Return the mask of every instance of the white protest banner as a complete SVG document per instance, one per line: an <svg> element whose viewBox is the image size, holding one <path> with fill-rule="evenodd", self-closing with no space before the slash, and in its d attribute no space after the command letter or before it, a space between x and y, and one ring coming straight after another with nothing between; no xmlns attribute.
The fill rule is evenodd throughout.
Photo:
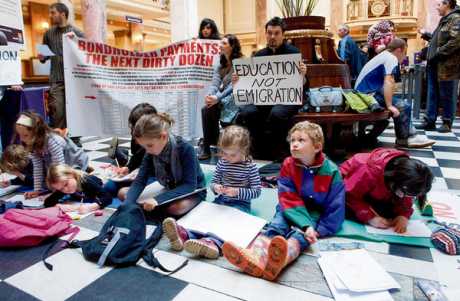
<svg viewBox="0 0 460 301"><path fill-rule="evenodd" d="M0 0L0 42L2 39L2 37L7 39L8 43L12 43L18 45L22 48L24 48L24 29L21 0Z"/></svg>
<svg viewBox="0 0 460 301"><path fill-rule="evenodd" d="M0 46L0 86L17 85L22 84L21 73L21 62L19 50L18 46Z"/></svg>
<svg viewBox="0 0 460 301"><path fill-rule="evenodd" d="M159 112L167 112L175 121L172 132L187 139L201 137L201 109L204 104L205 92L212 79L214 65L218 63L220 41L210 40L191 40L179 42L155 51L141 53L115 48L105 44L64 36L63 41L67 120L69 129L73 135L94 135L98 136L119 135L129 135L128 116L131 109L139 103L147 102L155 106Z"/></svg>
<svg viewBox="0 0 460 301"><path fill-rule="evenodd" d="M234 72L238 75L239 79L233 89L234 100L237 105L245 105L249 104L260 105L273 105L277 104L286 105L302 105L303 77L300 71L301 54L290 54L288 55L282 55L255 57L251 58L233 60L233 64Z"/></svg>

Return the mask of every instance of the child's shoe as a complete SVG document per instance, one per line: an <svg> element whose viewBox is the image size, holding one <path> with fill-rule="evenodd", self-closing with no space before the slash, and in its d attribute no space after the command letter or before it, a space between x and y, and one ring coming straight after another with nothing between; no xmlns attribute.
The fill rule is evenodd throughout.
<svg viewBox="0 0 460 301"><path fill-rule="evenodd" d="M263 272L263 278L272 281L276 279L279 274L286 266L297 258L300 254L300 246L298 241L292 238L287 240L281 236L275 236L271 241L268 250L268 259L265 268Z"/></svg>
<svg viewBox="0 0 460 301"><path fill-rule="evenodd" d="M211 240L203 238L199 239L193 239L187 240L184 244L184 249L188 252L194 255L204 257L210 259L217 259L219 256L219 250L215 243Z"/></svg>
<svg viewBox="0 0 460 301"><path fill-rule="evenodd" d="M175 251L182 251L184 248L184 243L188 240L188 236L187 232L185 228L177 224L174 218L168 217L163 222L163 230L170 243L171 248Z"/></svg>
<svg viewBox="0 0 460 301"><path fill-rule="evenodd" d="M245 273L255 277L262 277L265 266L267 261L267 257L268 245L270 241L269 237L262 236L258 236L248 249L241 248L230 242L225 242L222 247L222 251L224 256L230 263L239 268Z"/></svg>

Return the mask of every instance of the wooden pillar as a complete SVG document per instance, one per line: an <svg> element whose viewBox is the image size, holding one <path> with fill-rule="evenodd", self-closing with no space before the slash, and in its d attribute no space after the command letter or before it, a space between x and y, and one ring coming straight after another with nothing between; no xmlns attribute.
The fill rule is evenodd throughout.
<svg viewBox="0 0 460 301"><path fill-rule="evenodd" d="M83 30L87 39L92 41L101 42L105 43L107 36L107 25L106 0L81 0L81 10L83 25Z"/></svg>
<svg viewBox="0 0 460 301"><path fill-rule="evenodd" d="M126 49L131 50L132 48L131 38L130 34L130 30L124 29L122 30L118 30L114 31L115 41L115 47L123 49Z"/></svg>
<svg viewBox="0 0 460 301"><path fill-rule="evenodd" d="M29 2L29 12L31 24L31 41L30 46L32 50L33 56L35 57L37 56L36 47L37 44L42 44L43 40L44 33L51 27L49 16L49 6L45 4L37 3L33 2Z"/></svg>
<svg viewBox="0 0 460 301"><path fill-rule="evenodd" d="M260 49L266 46L265 27L266 22L268 21L267 18L267 0L256 0L255 2L256 22L256 43L257 49Z"/></svg>
<svg viewBox="0 0 460 301"><path fill-rule="evenodd" d="M137 23L130 23L130 34L131 44L133 48L133 50L142 51L143 51L144 45L144 36L142 30L143 32L143 24Z"/></svg>

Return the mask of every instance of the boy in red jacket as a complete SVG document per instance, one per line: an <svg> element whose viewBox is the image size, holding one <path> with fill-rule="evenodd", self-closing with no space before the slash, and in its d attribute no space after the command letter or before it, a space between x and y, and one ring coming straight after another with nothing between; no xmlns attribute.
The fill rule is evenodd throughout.
<svg viewBox="0 0 460 301"><path fill-rule="evenodd" d="M291 156L284 160L278 180L278 194L279 202L277 206L275 216L248 249L242 249L228 241L223 244L223 254L230 263L238 267L246 273L256 277L262 277L268 280L274 280L283 269L319 238L335 234L340 228L344 220L345 210L345 192L343 182L338 167L324 155L322 151L324 140L322 131L319 125L307 121L298 123L290 130L288 138L290 145ZM319 217L314 217L309 214L314 210L320 212Z"/></svg>
<svg viewBox="0 0 460 301"><path fill-rule="evenodd" d="M347 214L352 216L360 222L379 228L385 228L394 227L395 232L402 233L407 230L408 221L413 212L413 200L417 197L424 197L430 191L433 179L433 174L427 165L416 159L409 158L408 154L402 151L391 149L378 148L370 153L360 153L355 155L340 166L340 171L343 177L345 185Z"/></svg>

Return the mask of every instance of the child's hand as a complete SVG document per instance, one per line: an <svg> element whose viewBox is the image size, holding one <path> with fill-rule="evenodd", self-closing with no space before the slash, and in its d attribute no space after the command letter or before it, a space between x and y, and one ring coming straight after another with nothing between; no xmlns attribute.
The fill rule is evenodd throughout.
<svg viewBox="0 0 460 301"><path fill-rule="evenodd" d="M116 172L117 176L124 176L128 174L129 174L129 170L128 167L123 167L115 169L115 174Z"/></svg>
<svg viewBox="0 0 460 301"><path fill-rule="evenodd" d="M389 220L379 216L376 216L370 220L369 220L368 224L376 228L386 229L392 226L392 222Z"/></svg>
<svg viewBox="0 0 460 301"><path fill-rule="evenodd" d="M223 194L224 192L224 187L220 184L215 184L214 186L213 184L213 189L216 194Z"/></svg>
<svg viewBox="0 0 460 301"><path fill-rule="evenodd" d="M24 193L24 195L25 199L29 199L37 197L40 195L40 191L30 191L32 192L28 192Z"/></svg>
<svg viewBox="0 0 460 301"><path fill-rule="evenodd" d="M238 188L230 187L224 187L223 190L224 188L223 194L229 197L237 197L239 192L239 190Z"/></svg>
<svg viewBox="0 0 460 301"><path fill-rule="evenodd" d="M81 204L78 209L78 213L81 214L86 214L90 212L98 210L100 208L98 204L96 203L92 203L90 204Z"/></svg>
<svg viewBox="0 0 460 301"><path fill-rule="evenodd" d="M304 238L311 244L313 244L317 242L317 238L319 235L315 230L313 227L308 227L306 231L305 230Z"/></svg>
<svg viewBox="0 0 460 301"><path fill-rule="evenodd" d="M11 182L8 180L4 181L1 181L0 184L0 188L5 188L11 185Z"/></svg>
<svg viewBox="0 0 460 301"><path fill-rule="evenodd" d="M394 230L397 233L402 233L406 232L408 223L409 220L406 217L402 216L397 216L394 220L393 222Z"/></svg>
<svg viewBox="0 0 460 301"><path fill-rule="evenodd" d="M144 201L143 205L143 209L148 212L154 210L155 208L158 204L156 200L152 198Z"/></svg>
<svg viewBox="0 0 460 301"><path fill-rule="evenodd" d="M71 212L79 210L80 206L79 204L57 204L56 206L60 208L62 211L67 212Z"/></svg>

